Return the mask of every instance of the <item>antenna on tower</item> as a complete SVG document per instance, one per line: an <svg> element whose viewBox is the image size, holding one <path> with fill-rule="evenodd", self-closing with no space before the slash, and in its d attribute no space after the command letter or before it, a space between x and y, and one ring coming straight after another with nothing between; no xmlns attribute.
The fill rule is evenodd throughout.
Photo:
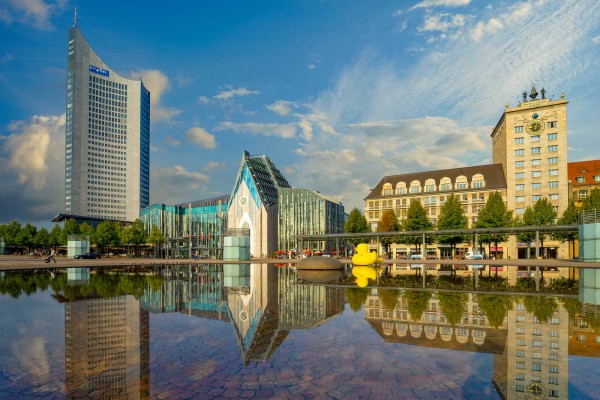
<svg viewBox="0 0 600 400"><path fill-rule="evenodd" d="M73 26L76 26L77 22L77 8L75 8L74 11Z"/></svg>

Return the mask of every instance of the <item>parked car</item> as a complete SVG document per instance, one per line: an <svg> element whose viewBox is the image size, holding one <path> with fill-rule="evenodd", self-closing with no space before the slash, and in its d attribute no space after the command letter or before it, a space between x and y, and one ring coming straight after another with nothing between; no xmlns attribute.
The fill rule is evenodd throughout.
<svg viewBox="0 0 600 400"><path fill-rule="evenodd" d="M422 255L419 253L413 253L410 255L410 259L416 259L420 260L422 259Z"/></svg>
<svg viewBox="0 0 600 400"><path fill-rule="evenodd" d="M77 259L99 259L100 257L100 255L96 253L88 253L84 254L78 255L73 258Z"/></svg>
<svg viewBox="0 0 600 400"><path fill-rule="evenodd" d="M474 252L470 251L465 254L465 259L469 260L482 259L483 259L483 255L479 253L475 254Z"/></svg>

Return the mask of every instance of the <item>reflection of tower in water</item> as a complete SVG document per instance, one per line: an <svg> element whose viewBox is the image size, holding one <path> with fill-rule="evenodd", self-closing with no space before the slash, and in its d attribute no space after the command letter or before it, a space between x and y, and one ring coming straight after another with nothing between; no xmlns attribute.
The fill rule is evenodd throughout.
<svg viewBox="0 0 600 400"><path fill-rule="evenodd" d="M65 303L65 358L67 398L89 398L140 399L149 398L149 312L140 307L139 301L132 296L122 296L104 299L100 298L90 298Z"/></svg>

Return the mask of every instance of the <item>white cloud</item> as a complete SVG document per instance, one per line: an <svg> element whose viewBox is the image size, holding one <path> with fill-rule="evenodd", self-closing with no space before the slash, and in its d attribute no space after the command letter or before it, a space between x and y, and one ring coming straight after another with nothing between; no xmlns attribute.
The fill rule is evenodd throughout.
<svg viewBox="0 0 600 400"><path fill-rule="evenodd" d="M208 162L204 165L203 170L206 173L212 172L214 170L219 169L223 169L227 166L226 165L224 162L220 162L210 161L212 162Z"/></svg>
<svg viewBox="0 0 600 400"><path fill-rule="evenodd" d="M165 139L166 142L171 146L176 147L180 146L181 143L180 140L174 138L170 135L168 135Z"/></svg>
<svg viewBox="0 0 600 400"><path fill-rule="evenodd" d="M205 96L200 96L198 99L198 103L202 105L205 105L209 103L209 98Z"/></svg>
<svg viewBox="0 0 600 400"><path fill-rule="evenodd" d="M220 92L216 95L214 97L215 99L224 100L228 100L234 97L243 96L254 95L259 93L259 91L252 91L242 87L240 88L225 90Z"/></svg>
<svg viewBox="0 0 600 400"><path fill-rule="evenodd" d="M215 149L217 145L215 138L215 136L209 133L202 128L198 127L194 127L189 129L186 133L186 137L191 141L197 144L201 147L208 149Z"/></svg>
<svg viewBox="0 0 600 400"><path fill-rule="evenodd" d="M189 171L183 166L179 165L175 165L165 168L152 168L151 173L151 203L157 203L176 204L192 200L203 198L207 188L209 180L209 176L200 172Z"/></svg>
<svg viewBox="0 0 600 400"><path fill-rule="evenodd" d="M187 76L183 73L181 72L182 71L178 72L175 78L178 87L184 87L189 85L194 82L194 78Z"/></svg>
<svg viewBox="0 0 600 400"><path fill-rule="evenodd" d="M499 20L495 18L491 18L485 23L480 21L471 31L471 37L474 41L478 41L487 34L492 34L499 31L503 29L503 24Z"/></svg>
<svg viewBox="0 0 600 400"><path fill-rule="evenodd" d="M288 139L296 137L296 126L289 124L261 123L246 122L246 123L222 122L219 126L218 130L230 130L237 133L248 133L257 134L265 136L274 136Z"/></svg>
<svg viewBox="0 0 600 400"><path fill-rule="evenodd" d="M17 22L32 26L37 29L44 30L50 30L55 29L50 20L53 16L62 12L67 2L66 0L47 1L41 0L7 0L3 2L3 8L0 8L0 20L6 24L9 25L16 21Z"/></svg>
<svg viewBox="0 0 600 400"><path fill-rule="evenodd" d="M135 79L141 77L144 84L150 92L151 110L151 118L152 122L171 122L172 118L180 114L181 110L178 109L165 107L162 103L162 97L170 88L169 78L162 72L158 70L143 70L141 71L135 71L130 73L130 78Z"/></svg>
<svg viewBox="0 0 600 400"><path fill-rule="evenodd" d="M454 7L465 6L469 4L472 0L423 0L412 7L411 9L423 8L434 7Z"/></svg>
<svg viewBox="0 0 600 400"><path fill-rule="evenodd" d="M424 21L423 25L418 29L421 31L438 31L445 32L452 29L456 28L461 27L465 24L465 16L458 14L453 15L445 13L435 14L426 15Z"/></svg>
<svg viewBox="0 0 600 400"><path fill-rule="evenodd" d="M595 44L600 44L600 35L599 35L597 36L596 36L592 38L592 42Z"/></svg>
<svg viewBox="0 0 600 400"><path fill-rule="evenodd" d="M0 198L0 223L12 219L35 223L42 221L47 222L50 217L64 210L64 190L65 114L58 116L34 116L28 121L14 121L8 127L9 133L0 143L0 181L3 182Z"/></svg>
<svg viewBox="0 0 600 400"><path fill-rule="evenodd" d="M293 102L279 100L274 103L270 105L266 106L266 108L280 115L285 116L283 115L288 115L295 106Z"/></svg>

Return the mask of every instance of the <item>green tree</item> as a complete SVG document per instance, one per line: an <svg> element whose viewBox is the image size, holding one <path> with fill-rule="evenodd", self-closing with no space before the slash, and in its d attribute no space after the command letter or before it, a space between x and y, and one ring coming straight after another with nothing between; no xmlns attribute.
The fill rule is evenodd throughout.
<svg viewBox="0 0 600 400"><path fill-rule="evenodd" d="M38 230L34 239L34 241L35 245L40 247L42 251L49 246L50 240L50 234L47 229L48 228L43 227Z"/></svg>
<svg viewBox="0 0 600 400"><path fill-rule="evenodd" d="M384 308L390 311L392 311L396 308L397 300L400 294L399 290L391 289L378 289L377 291L379 299L380 299Z"/></svg>
<svg viewBox="0 0 600 400"><path fill-rule="evenodd" d="M351 308L355 313L360 311L365 303L370 293L370 289L364 288L359 288L347 287L345 290L346 297Z"/></svg>
<svg viewBox="0 0 600 400"><path fill-rule="evenodd" d="M345 233L367 233L371 231L368 221L358 208L355 207L350 213L347 221L345 224ZM349 241L355 246L364 241L363 239L355 239Z"/></svg>
<svg viewBox="0 0 600 400"><path fill-rule="evenodd" d="M584 199L583 202L582 209L587 211L590 210L600 209L600 189L595 188L591 191L589 196Z"/></svg>
<svg viewBox="0 0 600 400"><path fill-rule="evenodd" d="M475 228L490 228L507 227L511 225L512 221L512 211L508 211L500 193L498 192L493 192L490 195L486 203L480 212L475 223ZM503 234L486 234L484 235L480 235L479 239L482 243L486 243L491 246L491 243L494 243L497 249L499 242L503 242L507 240L507 235Z"/></svg>
<svg viewBox="0 0 600 400"><path fill-rule="evenodd" d="M462 205L458 198L452 193L444 203L440 210L440 214L437 221L437 229L440 230L465 229L468 227L468 221L463 209ZM455 253L456 244L466 241L464 235L443 235L438 238L438 241L443 244L447 244L451 245L452 252L451 255Z"/></svg>
<svg viewBox="0 0 600 400"><path fill-rule="evenodd" d="M97 245L100 249L101 254L107 246L118 246L120 242L117 226L113 221L105 220L97 226L95 236Z"/></svg>
<svg viewBox="0 0 600 400"><path fill-rule="evenodd" d="M34 245L35 237L37 233L37 228L28 222L26 225L22 227L17 237L17 242L19 246L23 246L27 248L27 252L30 253L33 245Z"/></svg>
<svg viewBox="0 0 600 400"><path fill-rule="evenodd" d="M158 246L162 245L165 241L166 240L164 235L163 234L157 226L152 226L150 234L149 234L147 239L149 243L150 243L154 246L155 250L155 255L156 255L158 247Z"/></svg>
<svg viewBox="0 0 600 400"><path fill-rule="evenodd" d="M434 292L429 291L425 291L405 290L403 294L403 299L407 304L407 309L413 321L418 321L427 308L430 300Z"/></svg>
<svg viewBox="0 0 600 400"><path fill-rule="evenodd" d="M69 218L66 222L65 220L64 226L61 233L61 242L59 242L63 245L66 245L68 240L68 236L71 235L76 235L80 233L80 230L79 225L75 219L73 218Z"/></svg>
<svg viewBox="0 0 600 400"><path fill-rule="evenodd" d="M558 221L558 225L578 225L578 214L581 210L575 203L572 199ZM568 242L569 246L569 252L572 257L575 253L575 243L578 239L578 231L573 232L560 232L553 234L554 238L563 242Z"/></svg>
<svg viewBox="0 0 600 400"><path fill-rule="evenodd" d="M378 220L377 232L397 232L400 226L395 213L392 209L388 209L383 211L382 215L379 221ZM385 253L389 255L390 249L390 245L397 242L394 238L380 238L380 243L385 247Z"/></svg>
<svg viewBox="0 0 600 400"><path fill-rule="evenodd" d="M461 322L465 306L468 301L468 294L463 292L438 292L437 297L439 300L442 313L444 314L448 322L454 327Z"/></svg>
<svg viewBox="0 0 600 400"><path fill-rule="evenodd" d="M136 256L138 252L138 246L146 241L146 235L143 224L139 219L137 219L132 225L128 227L124 227L121 231L120 235L121 243L128 246L134 246Z"/></svg>
<svg viewBox="0 0 600 400"><path fill-rule="evenodd" d="M62 233L62 229L60 225L59 224L55 224L51 231L49 239L49 246L53 247L56 252L57 249L57 245L58 247L61 243Z"/></svg>
<svg viewBox="0 0 600 400"><path fill-rule="evenodd" d="M523 299L523 303L527 311L528 312L533 313L536 318L543 324L549 321L552 316L558 309L558 304L554 297L546 296L525 296Z"/></svg>
<svg viewBox="0 0 600 400"><path fill-rule="evenodd" d="M535 203L533 208L527 207L523 216L523 224L527 226L542 226L553 225L556 220L557 214L549 200L546 198L542 198ZM539 234L540 246L543 250L543 245L545 237L545 234ZM532 234L535 239L535 232L530 234L522 234L531 237Z"/></svg>
<svg viewBox="0 0 600 400"><path fill-rule="evenodd" d="M5 245L8 247L14 247L18 246L18 237L22 227L18 221L14 220L9 223L10 224L5 225L3 234L4 236Z"/></svg>
<svg viewBox="0 0 600 400"><path fill-rule="evenodd" d="M90 243L95 243L94 240L95 229L89 224L87 222L83 222L83 223L79 225L79 232L81 235L88 236L90 241Z"/></svg>
<svg viewBox="0 0 600 400"><path fill-rule="evenodd" d="M427 213L425 209L418 200L413 199L410 204L408 209L406 218L402 222L402 229L405 231L420 231L433 229L433 225L427 216ZM402 244L414 245L418 253L423 240L421 236L406 236L401 239ZM428 244L433 242L432 238L427 237L426 240ZM423 254L423 260L427 254Z"/></svg>
<svg viewBox="0 0 600 400"><path fill-rule="evenodd" d="M497 329L503 324L504 319L507 315L508 311L513 309L514 300L512 296L508 295L476 294L476 297L479 307L488 320L491 326Z"/></svg>

